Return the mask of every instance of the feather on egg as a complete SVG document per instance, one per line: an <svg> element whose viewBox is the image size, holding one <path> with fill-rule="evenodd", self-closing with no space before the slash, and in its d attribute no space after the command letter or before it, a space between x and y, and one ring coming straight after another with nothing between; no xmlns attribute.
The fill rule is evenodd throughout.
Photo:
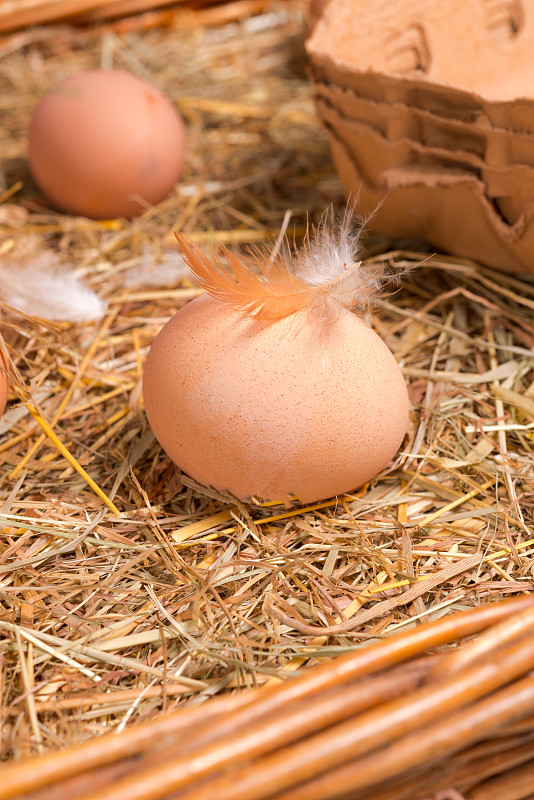
<svg viewBox="0 0 534 800"><path fill-rule="evenodd" d="M302 249L293 256L287 250L272 258L268 251L258 248L250 250L256 270L245 264L226 248L222 248L222 257L214 256L210 259L197 244L188 242L182 234L175 235L186 262L203 289L215 299L227 303L235 310L244 315L272 321L303 311L319 311L323 316L335 308L334 301L344 308L364 313L387 291L387 287L398 283L400 272L387 271L382 263L366 264L357 259L361 227L355 229L351 211L347 210L337 225L330 224L326 214L312 237L308 236Z"/></svg>

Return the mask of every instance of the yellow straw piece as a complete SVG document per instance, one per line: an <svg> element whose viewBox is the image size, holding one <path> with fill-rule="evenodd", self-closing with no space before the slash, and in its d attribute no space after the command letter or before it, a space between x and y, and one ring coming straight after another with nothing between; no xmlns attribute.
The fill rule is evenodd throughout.
<svg viewBox="0 0 534 800"><path fill-rule="evenodd" d="M255 520L255 525L262 525L281 520L312 511L329 507L338 504L343 499L348 499L342 497L340 498L336 497L326 501L305 507L295 509L276 515L257 520Z"/></svg>
<svg viewBox="0 0 534 800"><path fill-rule="evenodd" d="M228 101L223 101L202 97L188 97L180 99L177 103L180 109L186 111L189 109L218 113L222 115L238 115L243 117L256 118L263 118L268 117L273 113L271 109L263 104L254 106Z"/></svg>
<svg viewBox="0 0 534 800"><path fill-rule="evenodd" d="M123 225L120 219L103 219L98 221L99 226L105 230L112 231L119 231L123 229Z"/></svg>
<svg viewBox="0 0 534 800"><path fill-rule="evenodd" d="M11 449L14 445L25 439L28 435L25 430L23 433L15 435L10 439L4 442L0 447L0 452Z"/></svg>
<svg viewBox="0 0 534 800"><path fill-rule="evenodd" d="M91 360L103 336L111 325L118 313L118 309L115 310L105 318L96 336L85 355L80 366L79 373L74 376L70 386L59 406L51 422L51 428L55 425L61 416L71 398ZM22 459L12 471L8 480L13 480L35 453L45 439L41 435ZM31 410L29 403L27 407Z"/></svg>
<svg viewBox="0 0 534 800"><path fill-rule="evenodd" d="M106 420L106 430L111 425L123 418L131 411L127 405L119 410L114 414Z"/></svg>
<svg viewBox="0 0 534 800"><path fill-rule="evenodd" d="M506 547L489 556L484 559L485 562L490 562L496 559L511 553L511 548ZM515 549L518 550L524 549L527 547L534 545L534 539L529 539L529 540L519 543L515 545Z"/></svg>
<svg viewBox="0 0 534 800"><path fill-rule="evenodd" d="M180 543L193 536L215 527L220 524L231 520L232 518L230 510L224 510L204 519L197 521L177 530L170 534L170 538L176 543Z"/></svg>
<svg viewBox="0 0 534 800"><path fill-rule="evenodd" d="M473 498L476 495L490 486L495 482L495 479L493 478L483 484L446 505L419 522L418 527L426 526L446 513L451 510Z"/></svg>
<svg viewBox="0 0 534 800"><path fill-rule="evenodd" d="M377 588L369 589L367 593L372 594L395 588L401 587L407 585L411 585L415 583L420 582L431 576L427 575L422 575L412 579L405 579L395 582L391 582L383 585Z"/></svg>
<svg viewBox="0 0 534 800"><path fill-rule="evenodd" d="M196 535L227 521L232 520L232 512L239 511L235 507L232 509L224 510L206 518L190 524L171 533L170 537L175 543L180 543ZM268 517L254 521L254 524L258 526L285 519L294 516L335 505L343 498L332 498L332 499L306 507L294 509L285 512L274 516ZM233 528L226 532L232 532L236 529L232 527ZM271 505L279 504L273 502Z"/></svg>
<svg viewBox="0 0 534 800"><path fill-rule="evenodd" d="M217 244L232 244L267 241L273 238L279 233L279 229L273 229L265 228L259 229L249 229L215 230L188 232L187 237L188 241L204 244L207 243L213 246ZM171 243L175 243L174 231L170 231L166 236L165 241ZM306 233L306 229L297 227L294 234L297 238L302 236Z"/></svg>
<svg viewBox="0 0 534 800"><path fill-rule="evenodd" d="M130 384L126 384L122 386L119 386L113 389L91 401L84 403L81 405L74 408L63 415L63 419L70 418L86 410L93 409L97 406L106 402L110 399L118 395L131 390L136 386L135 382L131 382Z"/></svg>
<svg viewBox="0 0 534 800"><path fill-rule="evenodd" d="M412 579L406 579L385 584L378 588L369 590L369 594L372 594L389 589L396 588L422 581L431 576L429 575L422 575ZM506 547L484 558L482 563L491 563L497 559L510 554L512 552L510 547ZM516 550L521 550L534 545L534 538L515 545ZM508 581L513 579L495 564L492 565L502 574L505 574Z"/></svg>
<svg viewBox="0 0 534 800"><path fill-rule="evenodd" d="M216 532L217 533L208 534L205 536L192 542L186 541L178 544L176 548L183 549L212 541L219 538L223 535L224 531ZM196 566L201 567L202 563Z"/></svg>
<svg viewBox="0 0 534 800"><path fill-rule="evenodd" d="M3 203L23 188L24 185L22 181L18 181L0 195L0 203Z"/></svg>
<svg viewBox="0 0 534 800"><path fill-rule="evenodd" d="M76 471L80 474L90 487L106 505L116 516L120 516L120 512L117 508L88 474L64 445L53 431L49 424L43 419L35 407L30 402L27 405L29 411L47 436L58 450L66 459Z"/></svg>

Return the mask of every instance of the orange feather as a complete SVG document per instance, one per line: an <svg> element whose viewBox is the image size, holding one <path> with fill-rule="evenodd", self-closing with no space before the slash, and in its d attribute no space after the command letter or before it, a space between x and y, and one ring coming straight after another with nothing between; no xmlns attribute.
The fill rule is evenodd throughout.
<svg viewBox="0 0 534 800"><path fill-rule="evenodd" d="M352 309L361 314L367 312L379 296L383 295L386 287L398 284L399 276L412 267L387 270L382 263L365 264L357 260L361 227L355 231L352 224L352 211L348 208L337 225L325 214L312 239L307 238L301 250L291 256L286 250L274 258L266 251L255 249L251 252L254 265L247 265L225 247L222 251L222 258L214 257L210 260L198 246L189 242L180 234L175 234L185 260L200 284L213 298L226 303L235 311L244 315L272 321L303 311L313 311L324 317L341 310Z"/></svg>
<svg viewBox="0 0 534 800"><path fill-rule="evenodd" d="M188 243L182 235L175 233L178 242L185 260L201 286L213 298L229 304L233 309L241 314L272 321L315 306L324 292L324 287L314 287L295 275L283 259L278 257L272 262L268 255L258 251L255 255L255 263L260 271L256 272L242 262L226 248L222 249L227 265L218 257L214 257L210 260L196 244Z"/></svg>

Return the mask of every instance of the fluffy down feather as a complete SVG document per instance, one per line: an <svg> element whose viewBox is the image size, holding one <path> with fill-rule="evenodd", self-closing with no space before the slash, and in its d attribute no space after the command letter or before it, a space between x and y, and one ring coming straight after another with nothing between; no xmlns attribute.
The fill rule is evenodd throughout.
<svg viewBox="0 0 534 800"><path fill-rule="evenodd" d="M0 297L5 303L27 315L50 320L79 322L99 319L105 313L106 303L91 288L86 285L75 275L70 266L61 264L59 257L50 250L37 250L27 254L17 253L4 256L0 259Z"/></svg>
<svg viewBox="0 0 534 800"><path fill-rule="evenodd" d="M234 310L244 315L273 321L306 310L325 316L341 309L349 309L363 315L398 277L379 264L368 265L358 259L361 226L355 225L351 211L347 210L338 223L325 213L318 227L313 229L300 250L292 255L287 245L274 258L266 251L259 249L251 250L253 265L246 264L224 247L221 258L212 256L211 261L197 245L187 242L183 236L175 234L185 259L197 280L209 295L232 306Z"/></svg>
<svg viewBox="0 0 534 800"><path fill-rule="evenodd" d="M171 287L191 275L190 271L182 256L174 250L156 256L147 245L138 263L126 271L124 275L124 282L127 287L135 289L141 287Z"/></svg>

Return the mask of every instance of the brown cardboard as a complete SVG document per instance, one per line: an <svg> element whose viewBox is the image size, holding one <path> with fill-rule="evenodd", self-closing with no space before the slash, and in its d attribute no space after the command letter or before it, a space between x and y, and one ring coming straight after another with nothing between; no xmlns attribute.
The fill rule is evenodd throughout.
<svg viewBox="0 0 534 800"><path fill-rule="evenodd" d="M534 133L534 107L529 99L532 94L532 54L534 50L534 0L510 0L507 4L494 0L474 0L470 3L458 0L331 0L307 42L314 80L351 89L361 96L385 102L397 102L429 110L444 116L474 122L485 116L492 125L523 133ZM501 9L500 21L495 28L496 5Z"/></svg>
<svg viewBox="0 0 534 800"><path fill-rule="evenodd" d="M323 49L340 61L354 64L359 70L401 75L417 73L428 81L462 88L493 100L505 100L530 95L532 80L532 45L534 38L534 17L532 3L527 0L511 0L507 3L500 2L504 12L497 25L493 13L497 0L366 0L332 0L318 22L311 40L316 42L321 39Z"/></svg>
<svg viewBox="0 0 534 800"><path fill-rule="evenodd" d="M486 116L480 117L477 124L440 116L424 109L399 103L384 103L359 96L350 89L315 82L315 95L340 112L341 116L370 125L389 140L409 138L431 147L438 147L453 150L463 150L478 156L490 165L499 166L514 164L523 164L534 167L534 135L520 134L501 128L491 126Z"/></svg>
<svg viewBox="0 0 534 800"><path fill-rule="evenodd" d="M307 17L308 27L310 31L312 30L315 25L322 15L329 1L330 0L308 0L307 11Z"/></svg>
<svg viewBox="0 0 534 800"><path fill-rule="evenodd" d="M329 132L333 156L347 195L358 196L360 213L373 215L370 227L389 236L416 236L456 255L469 257L503 270L534 272L534 76L532 67L534 50L534 0L389 0L331 0L307 42L318 110Z"/></svg>
<svg viewBox="0 0 534 800"><path fill-rule="evenodd" d="M347 197L354 201L358 215L371 218L368 226L375 231L394 238L403 237L424 238L438 249L458 256L471 258L499 270L514 272L534 272L534 205L530 205L516 225L506 224L485 195L481 182L467 175L444 174L438 178L435 174L403 169L392 170L383 186L373 187L366 182L346 145L330 130L330 143L335 164Z"/></svg>
<svg viewBox="0 0 534 800"><path fill-rule="evenodd" d="M433 83L428 81L371 72L360 72L351 65L319 53L315 54L308 44L308 53L314 59L310 72L313 81L339 86L353 90L360 96L386 103L401 103L431 111L446 118L457 119L476 124L488 124L520 133L534 133L534 109L530 100L526 98L519 98L514 100L491 102L477 94L450 86Z"/></svg>
<svg viewBox="0 0 534 800"><path fill-rule="evenodd" d="M405 139L390 141L369 126L344 117L321 99L317 99L317 108L322 119L328 127L333 129L346 146L364 179L371 185L379 186L386 184L388 172L402 167L423 171L428 175L435 174L437 181L446 173L474 178L481 183L481 189L489 199L497 201L497 205L506 221L514 223L518 220L526 205L534 201L534 169L524 165L512 165L504 167L497 167L487 164L477 155L463 151L425 146L416 141ZM505 212L500 207L503 200Z"/></svg>

